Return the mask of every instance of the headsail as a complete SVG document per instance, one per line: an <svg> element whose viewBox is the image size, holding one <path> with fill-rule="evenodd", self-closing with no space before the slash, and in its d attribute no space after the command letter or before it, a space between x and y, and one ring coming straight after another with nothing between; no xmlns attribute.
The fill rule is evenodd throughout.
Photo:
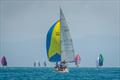
<svg viewBox="0 0 120 80"><path fill-rule="evenodd" d="M54 62L62 61L61 60L61 53L60 40L60 20L58 20L49 30L47 34L46 45L47 50L47 54L49 61Z"/></svg>
<svg viewBox="0 0 120 80"><path fill-rule="evenodd" d="M61 27L61 33L60 31L61 37L61 39L60 37L61 41L61 53L62 61L71 62L69 61L74 61L74 52L72 40L70 34L69 29L64 16L62 9L60 9L60 19L61 25L60 23Z"/></svg>

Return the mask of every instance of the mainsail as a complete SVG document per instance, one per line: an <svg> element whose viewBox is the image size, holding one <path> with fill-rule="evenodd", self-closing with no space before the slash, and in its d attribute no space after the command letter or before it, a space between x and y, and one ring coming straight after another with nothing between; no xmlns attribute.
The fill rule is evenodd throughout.
<svg viewBox="0 0 120 80"><path fill-rule="evenodd" d="M63 13L61 9L60 10L60 21L59 19L56 23L55 22L49 30L47 34L46 44L47 52L48 60L51 62L59 62L64 61L69 62L74 61L74 51L72 41L70 34L69 29L67 24Z"/></svg>
<svg viewBox="0 0 120 80"><path fill-rule="evenodd" d="M70 34L70 32L68 26L66 22L66 20L63 13L62 9L60 9L60 15L61 29L61 53L62 61L64 61L69 62L74 61L74 52L72 40Z"/></svg>

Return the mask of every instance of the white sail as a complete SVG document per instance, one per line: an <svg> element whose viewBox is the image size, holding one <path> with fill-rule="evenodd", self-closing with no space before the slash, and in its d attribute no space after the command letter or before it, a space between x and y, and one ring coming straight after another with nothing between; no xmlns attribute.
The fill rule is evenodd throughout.
<svg viewBox="0 0 120 80"><path fill-rule="evenodd" d="M63 13L61 9L60 10L60 19L61 25L60 23L61 27L61 37L60 35L61 39L61 55L62 61L64 61L69 62L74 61L74 52L72 40L70 34L69 29L67 24Z"/></svg>
<svg viewBox="0 0 120 80"><path fill-rule="evenodd" d="M96 61L96 65L98 68L99 64L99 56Z"/></svg>

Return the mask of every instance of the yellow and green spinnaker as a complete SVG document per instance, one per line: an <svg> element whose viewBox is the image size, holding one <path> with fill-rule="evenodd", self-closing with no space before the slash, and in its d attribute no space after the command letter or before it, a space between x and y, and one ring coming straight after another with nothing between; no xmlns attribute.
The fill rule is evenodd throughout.
<svg viewBox="0 0 120 80"><path fill-rule="evenodd" d="M61 50L60 37L60 20L59 20L54 24L53 24L51 28L49 30L47 34L46 45L47 50L47 54L49 61L54 62L62 61L61 60Z"/></svg>

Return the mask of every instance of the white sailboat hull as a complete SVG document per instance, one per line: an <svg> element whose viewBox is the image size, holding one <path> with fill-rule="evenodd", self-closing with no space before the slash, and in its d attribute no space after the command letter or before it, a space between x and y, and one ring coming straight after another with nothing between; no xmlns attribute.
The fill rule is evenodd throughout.
<svg viewBox="0 0 120 80"><path fill-rule="evenodd" d="M56 68L56 71L63 73L68 73L69 71L69 69L67 68L63 70L58 70L60 69Z"/></svg>
<svg viewBox="0 0 120 80"><path fill-rule="evenodd" d="M65 70L61 71L58 70L59 72L64 73L68 73L69 71L69 69L67 67Z"/></svg>
<svg viewBox="0 0 120 80"><path fill-rule="evenodd" d="M58 72L63 73L68 73L69 71L69 69L67 68L64 70L60 70L56 69Z"/></svg>

